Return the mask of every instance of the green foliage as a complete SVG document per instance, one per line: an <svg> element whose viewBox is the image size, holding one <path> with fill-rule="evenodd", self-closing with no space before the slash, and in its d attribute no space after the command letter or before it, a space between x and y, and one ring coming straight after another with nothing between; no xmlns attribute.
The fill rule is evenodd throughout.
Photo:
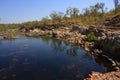
<svg viewBox="0 0 120 80"><path fill-rule="evenodd" d="M2 34L4 37L4 38L8 39L12 39L16 38L16 32L13 30L9 30L7 31Z"/></svg>
<svg viewBox="0 0 120 80"><path fill-rule="evenodd" d="M75 18L79 16L79 9L77 8L73 8L69 7L66 11L66 15L67 15L71 18Z"/></svg>
<svg viewBox="0 0 120 80"><path fill-rule="evenodd" d="M10 29L19 29L17 28L21 25L19 24L0 24L0 32L6 31Z"/></svg>
<svg viewBox="0 0 120 80"><path fill-rule="evenodd" d="M8 31L8 35L11 37L15 37L16 35L15 31Z"/></svg>
<svg viewBox="0 0 120 80"><path fill-rule="evenodd" d="M97 38L93 32L89 33L87 36L87 40L89 41L93 41L97 40Z"/></svg>
<svg viewBox="0 0 120 80"><path fill-rule="evenodd" d="M61 22L62 18L64 17L64 13L62 12L54 12L56 11L52 12L50 15L50 19L51 18L53 22L56 21Z"/></svg>
<svg viewBox="0 0 120 80"><path fill-rule="evenodd" d="M96 24L94 25L99 24L100 24L104 22L106 18L104 17L106 16L105 13L106 12L105 5L104 3L98 3L94 5L87 8L83 9L83 14L80 15L80 16L82 23L83 23L87 25L91 25Z"/></svg>

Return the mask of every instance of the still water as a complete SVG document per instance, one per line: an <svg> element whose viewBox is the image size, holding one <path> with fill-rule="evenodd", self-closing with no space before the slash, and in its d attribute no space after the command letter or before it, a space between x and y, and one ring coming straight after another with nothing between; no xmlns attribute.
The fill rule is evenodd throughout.
<svg viewBox="0 0 120 80"><path fill-rule="evenodd" d="M88 54L82 49L77 46L73 46L65 43L61 41L56 40L47 38L33 38L23 37L23 36L18 39L12 40L0 40L0 80L83 80L83 78L87 76L91 71L95 71L102 72L102 73L106 72L106 68L95 61L95 60L92 56Z"/></svg>

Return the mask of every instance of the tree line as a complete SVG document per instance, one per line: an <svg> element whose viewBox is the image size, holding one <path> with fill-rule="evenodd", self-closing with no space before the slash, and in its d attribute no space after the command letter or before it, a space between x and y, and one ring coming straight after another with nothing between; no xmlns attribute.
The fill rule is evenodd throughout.
<svg viewBox="0 0 120 80"><path fill-rule="evenodd" d="M28 27L33 26L38 26L48 24L54 24L62 22L73 22L80 25L91 25L102 24L105 20L106 19L115 15L120 14L120 7L119 0L113 0L113 1L115 8L110 10L109 12L107 8L106 8L104 3L97 3L94 5L89 6L88 8L84 8L80 14L80 10L78 8L70 7L66 9L66 12L58 12L54 11L49 15L47 17L43 17L40 21L37 21L25 22L21 24L0 24L0 29L1 31L3 26L8 29L13 29L17 28L16 29L20 26Z"/></svg>

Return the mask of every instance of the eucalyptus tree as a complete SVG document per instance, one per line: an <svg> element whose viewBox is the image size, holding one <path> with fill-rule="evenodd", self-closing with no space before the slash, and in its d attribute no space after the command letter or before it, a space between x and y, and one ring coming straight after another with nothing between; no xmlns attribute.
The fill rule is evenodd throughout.
<svg viewBox="0 0 120 80"><path fill-rule="evenodd" d="M104 14L104 10L105 4L104 3L100 3L100 8L102 13L102 17Z"/></svg>
<svg viewBox="0 0 120 80"><path fill-rule="evenodd" d="M79 16L79 9L77 8L73 8L69 7L66 11L66 16L67 14L70 18L74 18Z"/></svg>
<svg viewBox="0 0 120 80"><path fill-rule="evenodd" d="M73 8L73 15L71 15L75 18L79 16L79 9L77 8Z"/></svg>
<svg viewBox="0 0 120 80"><path fill-rule="evenodd" d="M113 0L115 8L115 14L117 9L117 8L119 4L119 0Z"/></svg>
<svg viewBox="0 0 120 80"><path fill-rule="evenodd" d="M64 13L62 12L54 12L56 11L53 12L49 15L52 20L55 21L53 20L58 21L60 22L64 16Z"/></svg>

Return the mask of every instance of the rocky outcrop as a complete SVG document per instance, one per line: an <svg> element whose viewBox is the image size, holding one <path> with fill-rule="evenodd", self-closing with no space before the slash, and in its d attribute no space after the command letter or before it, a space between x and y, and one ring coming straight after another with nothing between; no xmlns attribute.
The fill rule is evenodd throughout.
<svg viewBox="0 0 120 80"><path fill-rule="evenodd" d="M83 80L120 80L120 71L115 71L117 72L111 72L103 74L98 72L92 72L89 76L88 78L87 78Z"/></svg>
<svg viewBox="0 0 120 80"><path fill-rule="evenodd" d="M119 53L120 49L120 30L118 31L112 31L114 30L110 31L109 32L106 28L106 30L101 31L101 37L99 34L98 39L95 43L95 46L96 48L101 50L105 52L103 53L107 53L105 54L110 55L116 58L118 57L119 59L120 55L120 51Z"/></svg>
<svg viewBox="0 0 120 80"><path fill-rule="evenodd" d="M20 25L19 31L24 32L30 32L30 30L32 30L36 29L45 31L46 30L50 30L62 28L66 29L66 27L69 28L73 26L74 25L76 24L72 22L65 23L63 22L59 22L61 23L51 24L45 24L37 26L33 26L35 25L27 27L25 25L21 26Z"/></svg>
<svg viewBox="0 0 120 80"><path fill-rule="evenodd" d="M120 28L120 23L119 25L120 21L120 15L117 15L113 17L106 20L104 24L107 26L119 26Z"/></svg>

